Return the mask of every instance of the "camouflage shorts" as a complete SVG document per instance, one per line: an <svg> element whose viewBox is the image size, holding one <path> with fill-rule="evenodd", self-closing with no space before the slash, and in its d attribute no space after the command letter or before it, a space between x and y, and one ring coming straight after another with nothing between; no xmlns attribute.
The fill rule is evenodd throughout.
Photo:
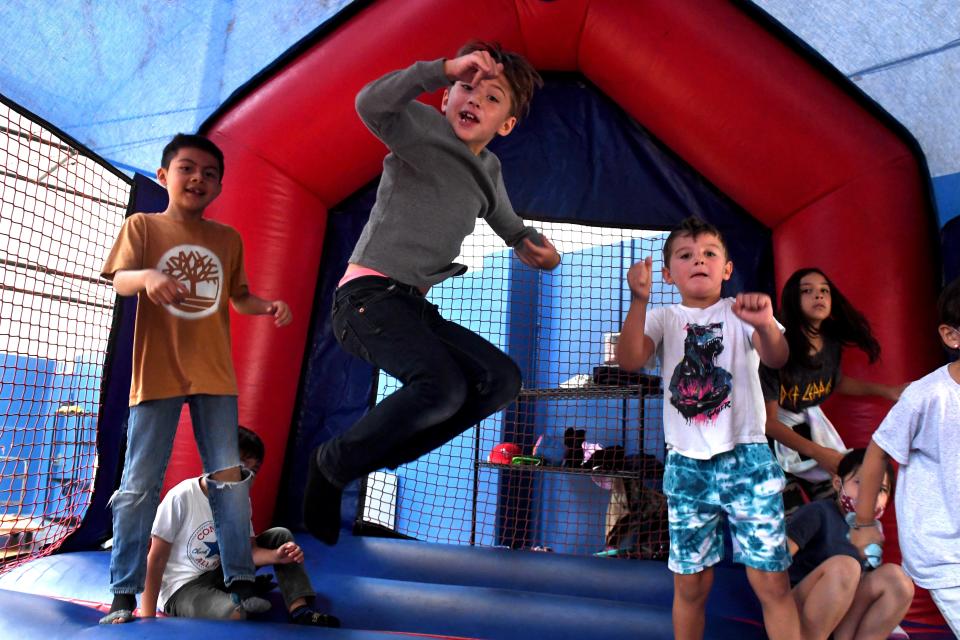
<svg viewBox="0 0 960 640"><path fill-rule="evenodd" d="M765 571L783 571L791 564L787 549L782 491L785 483L783 472L766 444L744 444L707 460L698 460L668 451L663 485L668 501L670 544L668 567L676 574L691 574L699 572L723 560L722 528L720 524L725 514L729 522L733 540L734 561Z"/></svg>

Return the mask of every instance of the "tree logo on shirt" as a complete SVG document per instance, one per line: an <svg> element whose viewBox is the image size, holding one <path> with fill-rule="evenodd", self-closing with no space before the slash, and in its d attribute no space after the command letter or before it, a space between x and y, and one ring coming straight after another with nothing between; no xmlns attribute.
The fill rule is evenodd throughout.
<svg viewBox="0 0 960 640"><path fill-rule="evenodd" d="M220 552L213 520L207 520L198 527L190 536L186 545L187 560L192 566L201 571L208 571L220 566Z"/></svg>
<svg viewBox="0 0 960 640"><path fill-rule="evenodd" d="M708 325L687 324L683 358L674 370L669 386L671 393L670 403L689 421L700 422L713 421L720 412L731 405L730 397L732 374L715 364L715 360L724 349L722 338L722 323L713 323Z"/></svg>
<svg viewBox="0 0 960 640"><path fill-rule="evenodd" d="M168 250L161 258L157 267L161 272L178 280L189 290L187 297L177 305L164 305L172 315L187 319L199 319L214 314L219 307L224 279L222 265L218 256L205 247L194 245L179 245Z"/></svg>

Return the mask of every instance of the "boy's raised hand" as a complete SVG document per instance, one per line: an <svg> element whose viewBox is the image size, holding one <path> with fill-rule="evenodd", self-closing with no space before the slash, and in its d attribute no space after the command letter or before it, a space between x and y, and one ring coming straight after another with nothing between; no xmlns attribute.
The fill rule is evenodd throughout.
<svg viewBox="0 0 960 640"><path fill-rule="evenodd" d="M768 295L761 293L741 293L736 296L735 301L731 308L734 314L739 318L756 329L766 326L773 321L773 308L771 300Z"/></svg>
<svg viewBox="0 0 960 640"><path fill-rule="evenodd" d="M488 51L475 51L453 59L444 61L444 73L450 80L463 82L474 85L478 84L480 80L496 78L503 71L503 65L495 61Z"/></svg>
<svg viewBox="0 0 960 640"><path fill-rule="evenodd" d="M145 274L143 283L145 291L149 299L156 304L163 305L177 304L183 301L189 293L189 289L178 280L155 269L151 269Z"/></svg>
<svg viewBox="0 0 960 640"><path fill-rule="evenodd" d="M628 271L627 278L627 282L633 298L645 304L649 301L652 276L652 257L648 256L643 260L632 265Z"/></svg>
<svg viewBox="0 0 960 640"><path fill-rule="evenodd" d="M523 240L515 249L518 258L526 265L535 268L550 270L555 268L560 264L561 258L559 253L553 244L545 235L540 234L535 242L528 237Z"/></svg>

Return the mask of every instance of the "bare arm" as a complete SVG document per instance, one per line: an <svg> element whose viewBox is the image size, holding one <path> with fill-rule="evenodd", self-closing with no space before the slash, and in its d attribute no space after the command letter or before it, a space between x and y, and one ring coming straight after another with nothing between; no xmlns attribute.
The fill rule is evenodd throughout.
<svg viewBox="0 0 960 640"><path fill-rule="evenodd" d="M773 305L768 295L761 293L739 293L731 309L736 316L754 328L752 342L759 355L761 362L771 368L778 369L786 364L789 356L789 348L785 338L773 316Z"/></svg>
<svg viewBox="0 0 960 640"><path fill-rule="evenodd" d="M152 536L147 561L147 570L144 590L141 597L141 617L156 617L157 604L163 576L170 555L172 544L156 536Z"/></svg>
<svg viewBox="0 0 960 640"><path fill-rule="evenodd" d="M292 314L288 306L284 301L280 300L269 301L261 298L251 293L247 292L246 294L231 298L233 308L239 313L246 315L272 315L276 326L281 327L289 324L292 320Z"/></svg>
<svg viewBox="0 0 960 640"><path fill-rule="evenodd" d="M796 451L802 455L816 460L820 467L832 474L836 474L839 461L844 457L842 453L816 443L797 433L778 419L778 404L776 400L766 401L766 435L787 447Z"/></svg>
<svg viewBox="0 0 960 640"><path fill-rule="evenodd" d="M650 293L652 258L648 258L633 265L628 272L627 280L631 293L631 304L623 324L616 350L617 361L624 370L635 371L643 367L655 351L656 346L651 338L645 334L646 308Z"/></svg>
<svg viewBox="0 0 960 640"><path fill-rule="evenodd" d="M155 269L143 269L141 270L125 270L117 271L113 276L113 286L118 295L127 296L137 295L140 291L145 291L149 299L156 304L175 304L181 302L189 292L183 284L174 278Z"/></svg>
<svg viewBox="0 0 960 640"><path fill-rule="evenodd" d="M860 527L851 529L850 540L862 553L864 548L871 543L883 543L883 536L874 517L877 498L879 494L885 471L888 454L875 442L871 440L864 457L863 463L860 469L860 483L857 501L856 524Z"/></svg>
<svg viewBox="0 0 960 640"><path fill-rule="evenodd" d="M779 368L786 364L789 357L789 349L787 341L775 323L771 322L770 324L755 330L753 338L753 343L763 363L773 368Z"/></svg>
<svg viewBox="0 0 960 640"><path fill-rule="evenodd" d="M895 386L861 380L847 376L843 376L837 386L835 391L848 395L861 396L872 395L887 399L896 402L899 398L902 391L906 388L907 384Z"/></svg>
<svg viewBox="0 0 960 640"><path fill-rule="evenodd" d="M301 564L304 560L304 555L302 550L297 543L292 541L286 543L275 549L269 549L256 545L256 539L252 537L251 544L254 564L258 567L277 564L285 564L294 563Z"/></svg>

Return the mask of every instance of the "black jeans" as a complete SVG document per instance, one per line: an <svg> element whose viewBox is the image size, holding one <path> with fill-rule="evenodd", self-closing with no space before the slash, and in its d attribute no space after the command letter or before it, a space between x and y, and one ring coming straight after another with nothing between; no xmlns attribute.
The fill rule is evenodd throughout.
<svg viewBox="0 0 960 640"><path fill-rule="evenodd" d="M441 317L437 307L429 302L414 287L376 276L365 276L348 282L337 290L332 320L334 334L345 350L397 378L403 386L374 407L349 429L323 445L319 460L322 471L331 483L341 486L380 468L393 468L416 459L450 440L513 401L519 393L521 382L519 367L508 356L482 337Z"/></svg>

